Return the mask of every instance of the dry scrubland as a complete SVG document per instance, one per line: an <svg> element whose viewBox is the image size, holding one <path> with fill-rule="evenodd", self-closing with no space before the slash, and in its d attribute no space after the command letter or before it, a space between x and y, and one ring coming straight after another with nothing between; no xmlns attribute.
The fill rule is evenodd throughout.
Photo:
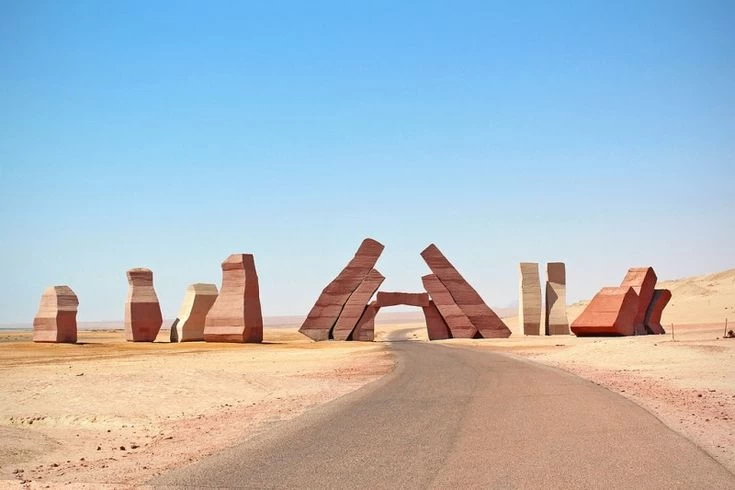
<svg viewBox="0 0 735 490"><path fill-rule="evenodd" d="M297 324L284 328L267 327L265 345L185 343L130 344L123 341L122 332L79 331L80 345L32 345L29 332L0 333L0 481L0 486L18 486L21 481L33 480L32 486L63 483L100 482L136 484L165 469L193 461L311 408L355 389L389 372L393 364L386 343L312 343L296 332ZM735 473L735 339L723 339L724 317L730 315L735 324L735 269L717 274L660 283L675 294L663 317L666 327L675 322L676 341L670 335L620 338L524 337L517 332L517 318L505 318L515 335L505 340L447 340L443 344L502 352L530 359L575 373L636 401L674 429L685 434ZM377 318L376 341L427 340L421 316L386 313ZM583 302L570 306L570 321L582 310ZM166 343L169 331L162 331L158 338Z"/></svg>

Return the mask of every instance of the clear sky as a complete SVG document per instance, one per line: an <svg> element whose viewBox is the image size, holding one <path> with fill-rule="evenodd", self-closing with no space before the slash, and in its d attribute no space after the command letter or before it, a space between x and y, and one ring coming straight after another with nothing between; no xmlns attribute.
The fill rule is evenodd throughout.
<svg viewBox="0 0 735 490"><path fill-rule="evenodd" d="M518 261L566 261L569 301L590 297L602 286L617 284L630 266L653 265L662 279L717 271L735 266L735 1L393 2L308 2L60 1L0 0L0 323L32 321L44 287L68 283L80 298L79 320L121 320L127 287L125 270L139 266L151 267L165 317L174 318L188 283L221 281L220 262L232 252L255 253L264 315L303 314L368 235L387 245L378 267L387 278L382 290L421 291L420 276L429 272L418 254L428 243L435 242L493 307L516 302Z"/></svg>

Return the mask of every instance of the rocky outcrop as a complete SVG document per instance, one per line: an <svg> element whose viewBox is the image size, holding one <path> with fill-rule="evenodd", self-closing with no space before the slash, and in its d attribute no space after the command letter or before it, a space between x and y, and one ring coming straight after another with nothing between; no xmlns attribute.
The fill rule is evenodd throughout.
<svg viewBox="0 0 735 490"><path fill-rule="evenodd" d="M259 285L253 254L232 254L222 264L222 285L218 296L206 316L203 338L206 342L225 342L258 343L263 341L263 324L259 293Z"/></svg>
<svg viewBox="0 0 735 490"><path fill-rule="evenodd" d="M153 284L153 274L151 270L146 268L135 268L127 271L127 275L129 286L127 299L125 307L124 326L126 340L136 342L153 342L159 333L163 320L160 305Z"/></svg>
<svg viewBox="0 0 735 490"><path fill-rule="evenodd" d="M68 285L48 287L42 294L38 311L33 322L33 342L64 343L77 343L77 323L76 318L79 302L77 296Z"/></svg>
<svg viewBox="0 0 735 490"><path fill-rule="evenodd" d="M198 283L188 286L181 306L177 317L171 327L170 334L170 342L197 341L204 340L204 332L206 316L213 305L218 296L217 286L213 284Z"/></svg>
<svg viewBox="0 0 735 490"><path fill-rule="evenodd" d="M546 286L545 319L545 331L546 335L567 335L570 333L566 307L566 281L565 264L562 262L551 262L546 264L546 273L547 277Z"/></svg>
<svg viewBox="0 0 735 490"><path fill-rule="evenodd" d="M540 335L541 313L541 292L538 263L533 263L523 262L519 264L519 326L522 326L524 335Z"/></svg>

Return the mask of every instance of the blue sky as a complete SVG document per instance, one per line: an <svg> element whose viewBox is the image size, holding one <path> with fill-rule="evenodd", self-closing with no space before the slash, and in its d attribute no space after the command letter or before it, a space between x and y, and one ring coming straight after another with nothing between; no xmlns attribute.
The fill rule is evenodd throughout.
<svg viewBox="0 0 735 490"><path fill-rule="evenodd" d="M346 263L363 237L371 236L387 246L377 268L387 277L382 290L421 291L420 276L428 272L418 253L431 242L436 243L491 305L506 306L516 301L518 261L566 261L569 301L590 297L602 286L618 284L629 266L653 265L662 279L735 268L735 2L376 2L54 2L0 0L0 267L4 284L0 298L0 323L31 321L44 287L68 283L80 296L80 320L122 319L128 267L150 266L165 316L174 317L188 283L220 281L220 262L233 252L255 253L265 315L306 313L320 291Z"/></svg>

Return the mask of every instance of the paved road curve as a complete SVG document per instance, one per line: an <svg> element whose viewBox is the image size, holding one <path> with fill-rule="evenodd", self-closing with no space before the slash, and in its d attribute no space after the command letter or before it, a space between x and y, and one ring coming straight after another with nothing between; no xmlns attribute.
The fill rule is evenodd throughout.
<svg viewBox="0 0 735 490"><path fill-rule="evenodd" d="M579 378L555 370L499 354L421 342L392 343L398 368L384 379L281 425L272 431L198 463L157 477L152 484L206 487L297 488L660 488L735 488L735 477L687 440L665 427L658 419L626 399Z"/></svg>

